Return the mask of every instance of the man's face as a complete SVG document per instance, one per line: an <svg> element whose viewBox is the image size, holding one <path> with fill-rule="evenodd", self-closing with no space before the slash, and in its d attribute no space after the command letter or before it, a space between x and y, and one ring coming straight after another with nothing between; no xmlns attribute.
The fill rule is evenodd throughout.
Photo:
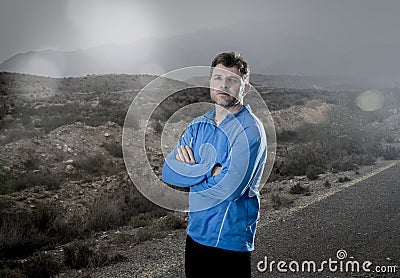
<svg viewBox="0 0 400 278"><path fill-rule="evenodd" d="M212 100L219 105L227 108L235 105L242 101L243 94L244 82L239 71L238 67L235 66L230 68L226 67L222 64L218 64L213 70L210 81L210 95Z"/></svg>

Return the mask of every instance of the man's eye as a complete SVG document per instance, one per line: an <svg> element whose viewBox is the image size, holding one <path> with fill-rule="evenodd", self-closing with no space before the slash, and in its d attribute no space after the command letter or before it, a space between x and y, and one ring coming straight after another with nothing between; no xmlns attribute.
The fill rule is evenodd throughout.
<svg viewBox="0 0 400 278"><path fill-rule="evenodd" d="M212 79L215 80L220 80L221 78L222 77L216 76Z"/></svg>
<svg viewBox="0 0 400 278"><path fill-rule="evenodd" d="M239 82L238 79L234 78L232 78L231 77L230 82L234 83L238 83Z"/></svg>

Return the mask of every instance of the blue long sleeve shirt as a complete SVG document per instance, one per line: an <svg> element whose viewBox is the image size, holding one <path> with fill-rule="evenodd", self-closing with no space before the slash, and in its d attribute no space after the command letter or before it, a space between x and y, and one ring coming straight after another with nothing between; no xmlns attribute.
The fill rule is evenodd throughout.
<svg viewBox="0 0 400 278"><path fill-rule="evenodd" d="M215 109L193 120L186 130L175 148L165 159L162 175L163 180L167 183L177 186L190 188L189 199L189 218L187 232L196 242L208 246L213 246L229 250L240 251L252 251L254 247L254 238L259 215L259 194L258 189L267 155L267 143L263 125L251 111L247 104L234 114L228 114L218 127L214 121ZM190 164L176 160L177 149L182 145L192 148L196 164ZM223 168L219 174L212 177L211 173L215 165L219 165Z"/></svg>

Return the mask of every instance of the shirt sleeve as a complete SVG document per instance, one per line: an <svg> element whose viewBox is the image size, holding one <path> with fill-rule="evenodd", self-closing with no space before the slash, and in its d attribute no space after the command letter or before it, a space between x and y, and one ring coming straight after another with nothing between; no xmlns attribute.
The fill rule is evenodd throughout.
<svg viewBox="0 0 400 278"><path fill-rule="evenodd" d="M211 147L209 150L204 150L209 154L205 156L202 156L202 160L198 163L194 164L190 164L185 162L182 162L176 159L176 155L178 152L178 148L183 145L186 146L186 145L192 148L192 141L194 140L193 127L192 123L185 131L183 135L174 149L164 160L164 165L162 171L162 180L167 183L180 187L189 187L195 184L202 182L211 176L211 172L215 164L215 160L216 154Z"/></svg>
<svg viewBox="0 0 400 278"><path fill-rule="evenodd" d="M240 197L252 183L253 181L258 179L257 175L261 172L259 168L263 166L263 158L266 154L266 142L261 138L260 133L257 127L247 127L236 139L233 143L231 149L231 153L226 161L222 166L221 173L215 176L211 176L192 187L189 197L192 199L192 209L197 210L197 206L201 207L214 205L223 200L231 201Z"/></svg>

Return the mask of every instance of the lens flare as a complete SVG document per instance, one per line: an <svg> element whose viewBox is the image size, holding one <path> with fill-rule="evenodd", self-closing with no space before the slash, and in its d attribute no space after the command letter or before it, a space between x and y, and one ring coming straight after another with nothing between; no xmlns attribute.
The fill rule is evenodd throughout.
<svg viewBox="0 0 400 278"><path fill-rule="evenodd" d="M368 90L363 92L358 96L356 100L356 104L361 110L366 111L374 111L380 109L384 104L385 98L382 92L378 90Z"/></svg>

